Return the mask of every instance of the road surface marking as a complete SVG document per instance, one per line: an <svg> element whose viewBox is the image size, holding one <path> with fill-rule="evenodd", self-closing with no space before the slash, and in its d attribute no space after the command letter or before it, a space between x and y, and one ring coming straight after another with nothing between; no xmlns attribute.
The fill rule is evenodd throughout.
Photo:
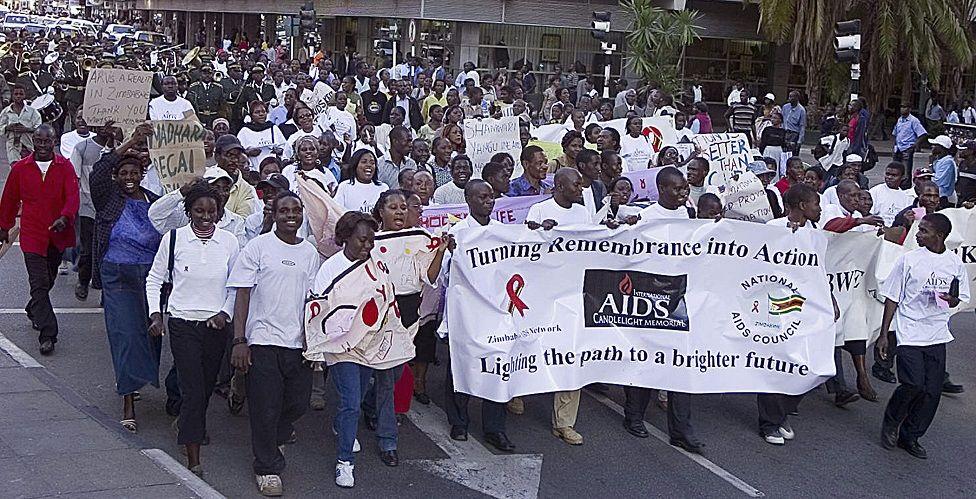
<svg viewBox="0 0 976 499"><path fill-rule="evenodd" d="M16 345L0 332L0 349L5 352L19 364L23 367L28 368L37 368L44 367L32 357Z"/></svg>
<svg viewBox="0 0 976 499"><path fill-rule="evenodd" d="M103 308L54 308L53 311L57 314L99 314L103 313ZM0 314L21 314L26 315L26 311L24 309L6 308L0 308Z"/></svg>
<svg viewBox="0 0 976 499"><path fill-rule="evenodd" d="M423 460L411 460L407 461L435 475L455 482L471 489L496 498L515 498L536 499L538 495L543 460L541 454L511 454L495 455L471 435L467 441L456 441L450 438L446 415L443 410L433 405L413 404L407 416L424 434L448 455L449 459Z"/></svg>
<svg viewBox="0 0 976 499"><path fill-rule="evenodd" d="M218 492L211 486L183 465L179 463L164 451L154 448L152 449L142 449L140 452L166 471L177 477L183 485L187 487L195 493L198 497L205 499L226 499L226 497Z"/></svg>
<svg viewBox="0 0 976 499"><path fill-rule="evenodd" d="M690 459L704 468L743 492L747 495L753 497L765 497L764 493L734 475L711 461L700 455L688 452L683 449L670 445L670 439L668 435L647 422L643 422L645 427L653 437L667 445ZM614 401L603 395L586 390L584 392L621 416L624 416L624 411L622 407Z"/></svg>

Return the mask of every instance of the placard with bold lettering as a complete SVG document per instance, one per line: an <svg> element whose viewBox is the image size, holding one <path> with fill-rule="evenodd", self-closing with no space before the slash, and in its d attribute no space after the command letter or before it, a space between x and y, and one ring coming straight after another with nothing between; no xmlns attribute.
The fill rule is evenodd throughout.
<svg viewBox="0 0 976 499"><path fill-rule="evenodd" d="M138 71L118 69L96 68L91 71L85 88L84 105L84 116L87 123L92 126L100 126L112 120L115 125L128 130L145 121L147 116L153 73L146 71Z"/></svg>
<svg viewBox="0 0 976 499"><path fill-rule="evenodd" d="M191 179L202 177L205 169L206 159L203 144L205 129L199 121L191 120L172 121L164 120L151 122L154 131L153 135L149 140L149 150L152 166L157 170L161 184L166 192L178 189Z"/></svg>

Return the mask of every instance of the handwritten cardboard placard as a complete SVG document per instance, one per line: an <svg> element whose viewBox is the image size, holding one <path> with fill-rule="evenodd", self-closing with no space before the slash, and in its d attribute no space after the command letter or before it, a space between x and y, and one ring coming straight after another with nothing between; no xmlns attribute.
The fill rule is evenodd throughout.
<svg viewBox="0 0 976 499"><path fill-rule="evenodd" d="M716 133L714 134L700 134L695 136L693 140L700 150L700 156L708 160L710 168L710 173L706 183L712 185L725 185L733 175L747 171L749 160L749 143L747 137L740 133Z"/></svg>
<svg viewBox="0 0 976 499"><path fill-rule="evenodd" d="M206 160L203 144L205 129L199 121L191 119L178 121L151 121L154 133L149 142L149 151L152 164L158 173L161 184L166 192L178 189L188 181L194 178L202 177L205 169Z"/></svg>
<svg viewBox="0 0 976 499"><path fill-rule="evenodd" d="M710 186L705 190L719 196L725 206L725 217L731 219L763 223L772 219L773 215L766 192L765 188L757 176L749 171L729 178L726 184L719 186Z"/></svg>
<svg viewBox="0 0 976 499"><path fill-rule="evenodd" d="M87 122L94 126L100 126L109 121L114 121L115 125L129 131L146 120L153 73L146 71L138 71L102 68L96 68L91 71L85 88L84 105L84 115Z"/></svg>
<svg viewBox="0 0 976 499"><path fill-rule="evenodd" d="M469 119L464 121L464 129L466 148L466 155L471 159L473 168L473 178L481 178L481 170L494 154L501 152L507 152L514 158L519 159L522 149L519 134L519 117L510 116L499 119Z"/></svg>

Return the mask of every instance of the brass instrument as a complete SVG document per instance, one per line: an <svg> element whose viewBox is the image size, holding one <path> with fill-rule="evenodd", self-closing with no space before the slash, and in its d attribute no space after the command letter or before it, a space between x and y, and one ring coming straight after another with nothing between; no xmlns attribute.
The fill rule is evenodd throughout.
<svg viewBox="0 0 976 499"><path fill-rule="evenodd" d="M194 66L198 65L202 62L200 59L200 47L198 46L189 50L183 58L181 62L183 66L187 66L195 62Z"/></svg>
<svg viewBox="0 0 976 499"><path fill-rule="evenodd" d="M223 78L224 76L222 72L218 71L214 71L213 76L213 82L217 83L219 84Z"/></svg>
<svg viewBox="0 0 976 499"><path fill-rule="evenodd" d="M97 62L95 58L88 56L83 59L81 63L81 68L85 71L90 71L96 67Z"/></svg>

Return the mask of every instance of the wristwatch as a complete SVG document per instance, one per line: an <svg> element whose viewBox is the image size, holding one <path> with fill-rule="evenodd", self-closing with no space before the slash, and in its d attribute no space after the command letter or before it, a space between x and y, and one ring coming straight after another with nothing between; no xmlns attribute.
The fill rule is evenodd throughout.
<svg viewBox="0 0 976 499"><path fill-rule="evenodd" d="M241 344L247 344L247 340L246 337L241 336L243 337L237 337L233 338L232 342L232 346L235 346Z"/></svg>

